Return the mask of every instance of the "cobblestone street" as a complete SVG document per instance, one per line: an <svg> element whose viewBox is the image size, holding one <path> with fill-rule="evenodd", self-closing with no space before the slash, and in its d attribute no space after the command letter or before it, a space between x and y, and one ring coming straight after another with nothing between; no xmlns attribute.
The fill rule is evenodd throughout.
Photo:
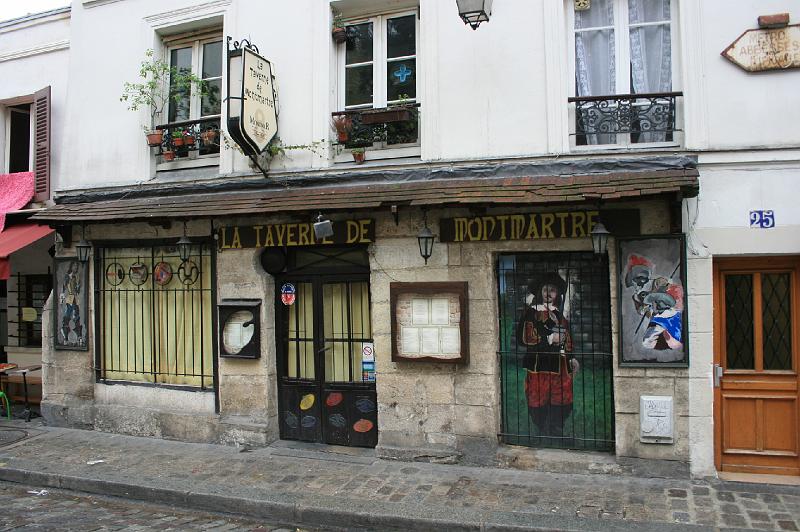
<svg viewBox="0 0 800 532"><path fill-rule="evenodd" d="M225 515L175 508L149 503L81 494L55 489L34 488L0 481L0 505L4 509L0 515L0 530L78 530L83 531L106 530L153 531L177 530L290 532L297 529L268 525L262 522Z"/></svg>

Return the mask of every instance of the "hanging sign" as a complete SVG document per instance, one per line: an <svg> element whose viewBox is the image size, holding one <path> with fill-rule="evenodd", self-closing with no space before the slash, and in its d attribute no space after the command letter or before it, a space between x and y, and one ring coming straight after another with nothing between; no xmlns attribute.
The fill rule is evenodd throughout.
<svg viewBox="0 0 800 532"><path fill-rule="evenodd" d="M290 283L284 283L281 287L281 300L284 305L289 306L295 303L296 297L296 289L294 285Z"/></svg>
<svg viewBox="0 0 800 532"><path fill-rule="evenodd" d="M749 72L756 72L800 68L800 25L791 25L785 27L773 29L751 29L746 31L722 52L723 56L739 67Z"/></svg>
<svg viewBox="0 0 800 532"><path fill-rule="evenodd" d="M374 242L375 238L375 225L372 219L333 221L332 226L334 234L330 237L318 240L315 239L313 223L290 223L220 227L218 235L218 242L221 250L233 249L309 246L318 245L364 244Z"/></svg>
<svg viewBox="0 0 800 532"><path fill-rule="evenodd" d="M228 37L228 66L229 72L228 93L228 130L235 141L248 156L256 156L263 152L277 132L277 107L272 64L258 53L258 48L244 39L241 44L237 41L230 47L232 39Z"/></svg>

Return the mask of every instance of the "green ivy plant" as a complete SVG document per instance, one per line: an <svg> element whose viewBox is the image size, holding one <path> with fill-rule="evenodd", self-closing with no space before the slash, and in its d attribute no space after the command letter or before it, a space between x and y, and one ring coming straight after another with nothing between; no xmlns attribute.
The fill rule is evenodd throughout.
<svg viewBox="0 0 800 532"><path fill-rule="evenodd" d="M207 83L189 71L172 67L165 61L156 57L154 50L149 49L145 51L145 58L140 65L139 74L140 82L125 82L120 100L128 104L128 110L137 111L142 108L148 108L150 112L150 126L142 126L145 132L154 131L156 123L156 118L161 116L169 102L179 103L184 95L196 91L201 97L207 95L208 91Z"/></svg>

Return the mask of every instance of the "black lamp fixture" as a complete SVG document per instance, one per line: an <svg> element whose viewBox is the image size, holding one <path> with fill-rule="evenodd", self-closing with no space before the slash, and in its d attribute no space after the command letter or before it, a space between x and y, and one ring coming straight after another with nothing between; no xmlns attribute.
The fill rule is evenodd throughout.
<svg viewBox="0 0 800 532"><path fill-rule="evenodd" d="M427 213L423 211L423 221L424 225L417 236L420 253L425 262L426 266L428 260L431 256L435 237L431 230L427 227Z"/></svg>
<svg viewBox="0 0 800 532"><path fill-rule="evenodd" d="M88 262L91 249L91 244L85 240L85 225L82 225L82 236L80 240L76 245L76 249L77 257L80 262L84 263Z"/></svg>
<svg viewBox="0 0 800 532"><path fill-rule="evenodd" d="M323 218L322 212L318 214L317 221L313 225L314 232L316 240L321 240L325 238L332 237L334 233L332 225L332 222L328 219Z"/></svg>
<svg viewBox="0 0 800 532"><path fill-rule="evenodd" d="M590 234L591 234L593 248L595 256L600 256L606 254L610 233L599 220L595 225Z"/></svg>
<svg viewBox="0 0 800 532"><path fill-rule="evenodd" d="M456 0L458 8L459 15L465 23L472 27L475 31L481 23L489 21L491 14L492 0Z"/></svg>
<svg viewBox="0 0 800 532"><path fill-rule="evenodd" d="M191 240L187 237L186 232L186 223L184 220L183 225L183 235L177 242L177 246L179 255L182 262L184 262L188 260L191 254L191 248L192 244Z"/></svg>

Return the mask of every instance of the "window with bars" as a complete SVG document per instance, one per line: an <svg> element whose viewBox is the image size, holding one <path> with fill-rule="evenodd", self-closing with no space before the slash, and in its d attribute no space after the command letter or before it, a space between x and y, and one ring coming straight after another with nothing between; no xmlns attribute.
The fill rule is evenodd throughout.
<svg viewBox="0 0 800 532"><path fill-rule="evenodd" d="M99 349L96 367L99 379L141 382L211 388L214 382L213 325L212 319L213 299L212 251L206 244L193 246L191 255L187 261L181 261L175 246L162 246L127 248L96 248L96 317L98 324Z"/></svg>

